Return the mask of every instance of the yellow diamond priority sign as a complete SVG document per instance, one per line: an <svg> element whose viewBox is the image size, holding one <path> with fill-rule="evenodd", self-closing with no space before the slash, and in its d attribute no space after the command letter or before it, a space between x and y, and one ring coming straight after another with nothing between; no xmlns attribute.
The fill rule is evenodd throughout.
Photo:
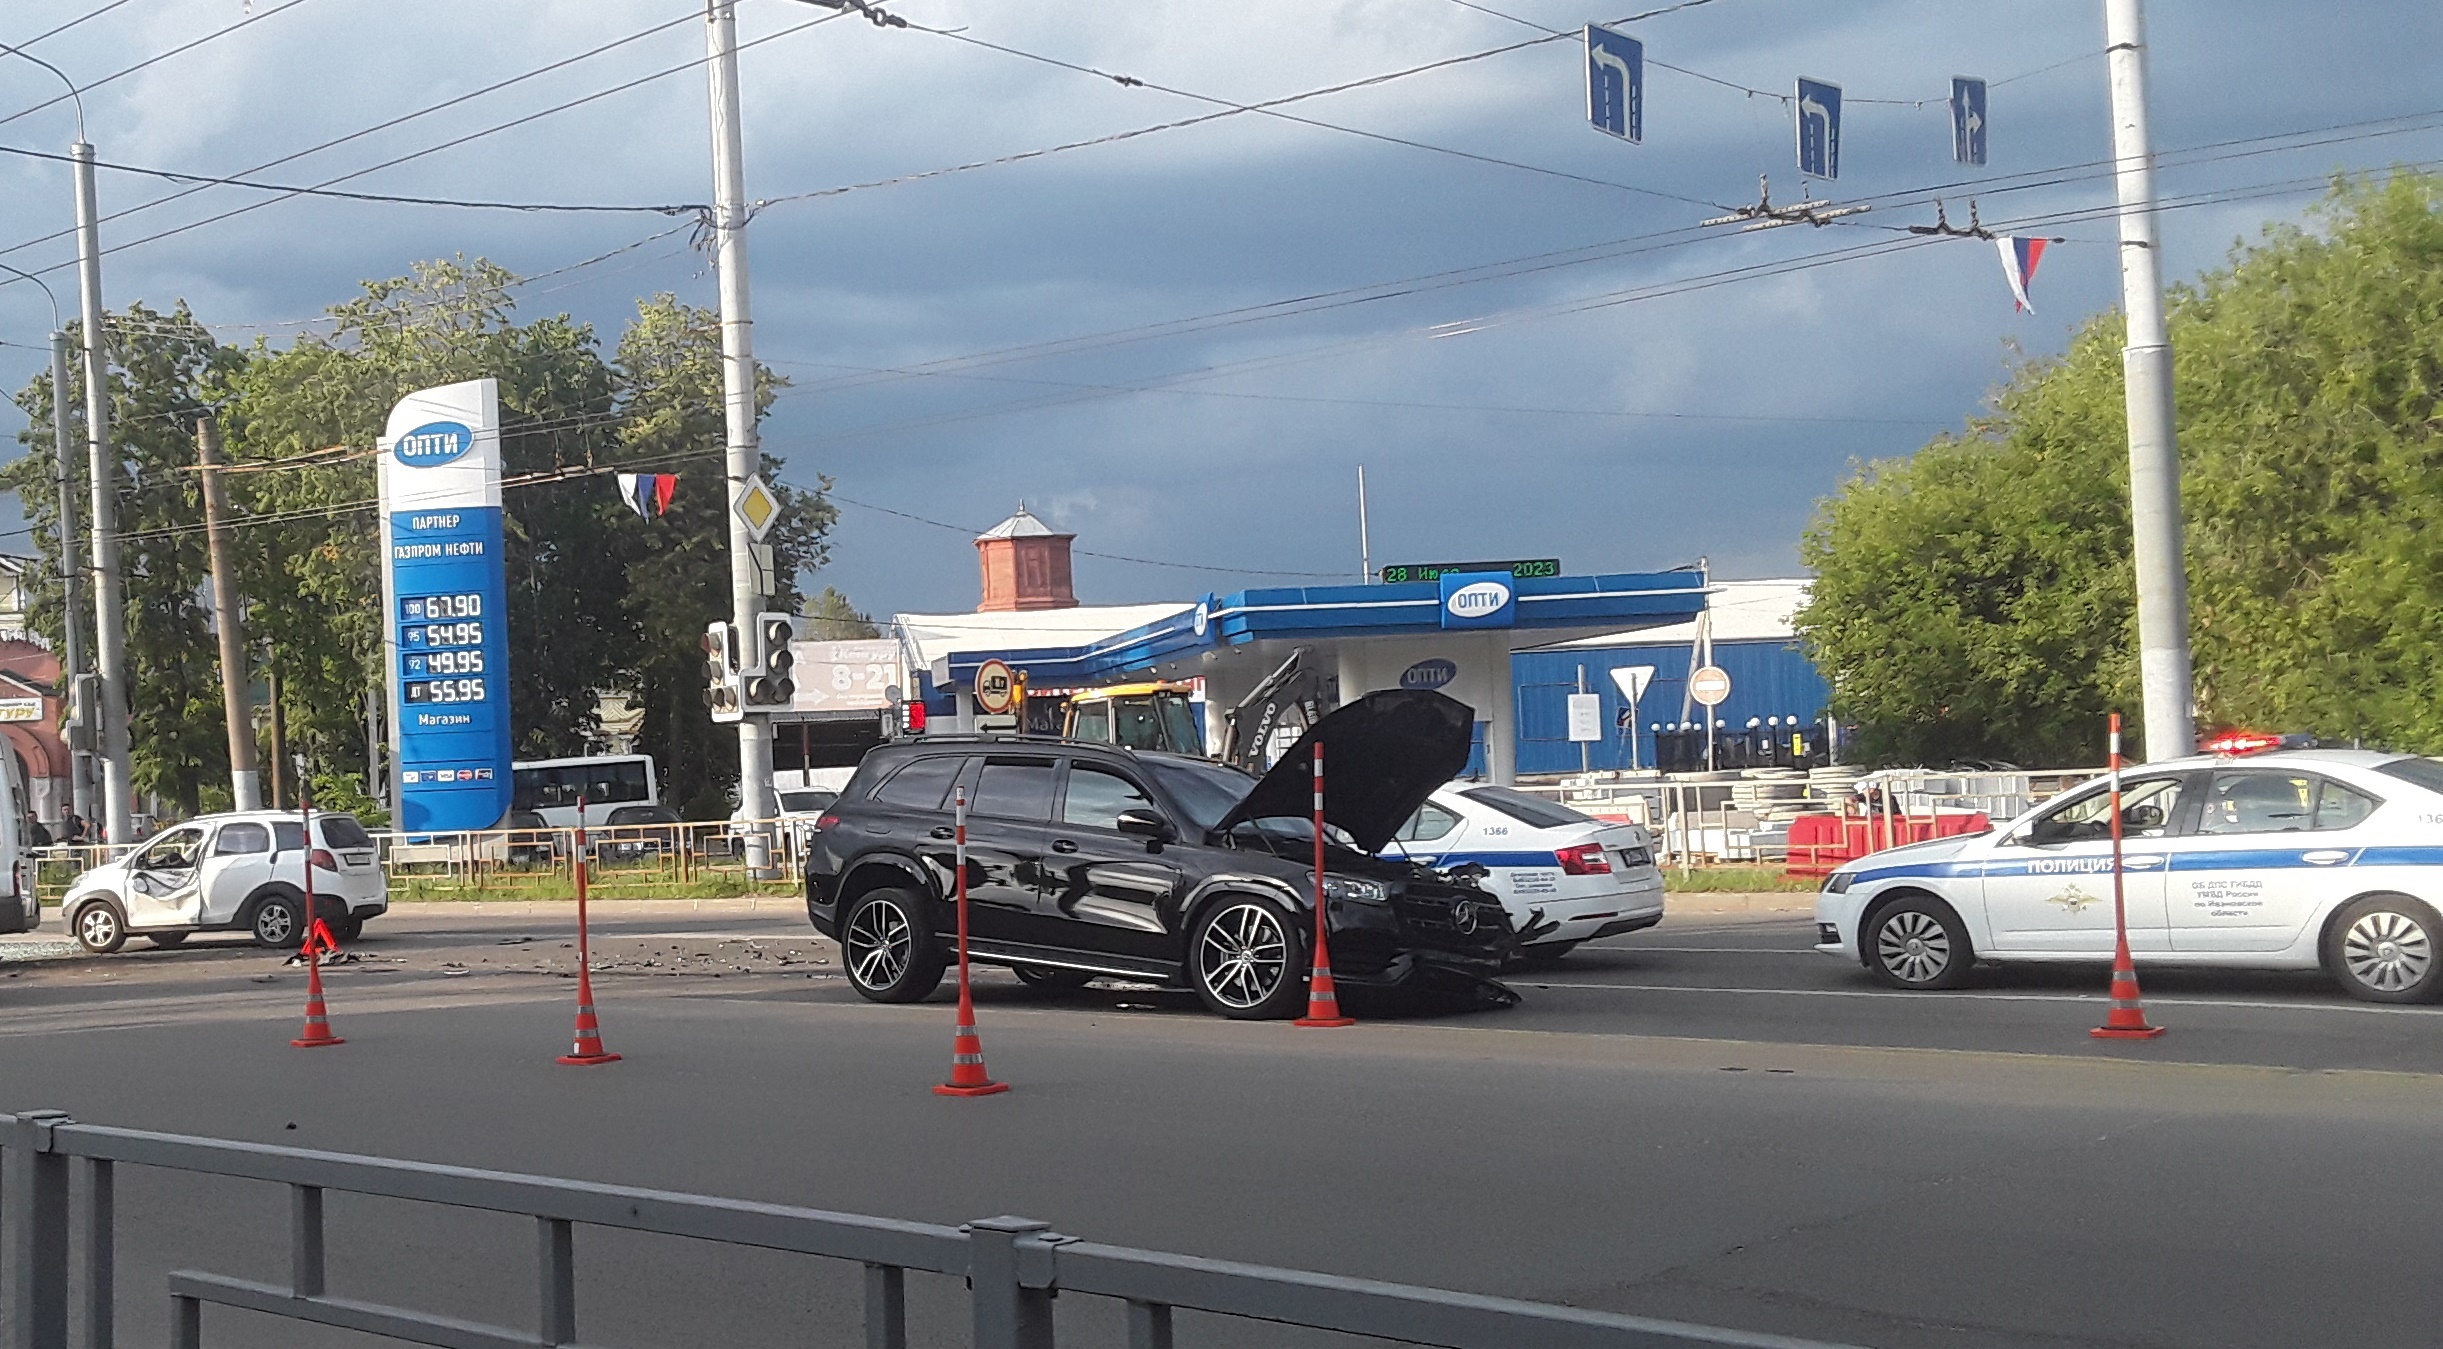
<svg viewBox="0 0 2443 1349"><path fill-rule="evenodd" d="M776 519L782 503L757 473L750 477L733 502L733 509L745 524L754 540L760 543L765 539Z"/></svg>

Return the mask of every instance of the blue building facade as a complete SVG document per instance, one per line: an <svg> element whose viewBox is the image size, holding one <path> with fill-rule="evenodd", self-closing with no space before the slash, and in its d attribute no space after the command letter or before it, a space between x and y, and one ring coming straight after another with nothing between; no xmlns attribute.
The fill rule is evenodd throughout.
<svg viewBox="0 0 2443 1349"><path fill-rule="evenodd" d="M1656 765L1653 723L1673 724L1682 720L1692 649L1686 642L1540 650L1521 652L1512 657L1517 731L1517 773L1524 774L1576 773L1581 767L1580 745L1567 739L1567 697L1576 691L1580 666L1584 668L1587 690L1601 695L1606 739L1588 747L1587 761L1596 771ZM1731 695L1711 715L1731 729L1745 729L1751 719L1777 718L1821 725L1831 688L1795 640L1713 641L1712 661L1731 677ZM1630 729L1619 724L1628 705L1609 673L1614 667L1654 666L1654 673L1635 710L1633 755ZM1687 705L1686 719L1700 724L1707 713L1703 706Z"/></svg>

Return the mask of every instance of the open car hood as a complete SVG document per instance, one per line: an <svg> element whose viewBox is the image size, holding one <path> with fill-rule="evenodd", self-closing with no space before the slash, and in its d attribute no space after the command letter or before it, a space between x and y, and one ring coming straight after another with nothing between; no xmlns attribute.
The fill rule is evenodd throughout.
<svg viewBox="0 0 2443 1349"><path fill-rule="evenodd" d="M1325 822L1344 831L1366 852L1379 851L1434 790L1462 772L1470 756L1474 716L1470 707L1432 690L1395 689L1373 692L1328 714L1305 733L1216 826L1223 831L1248 820L1282 817L1312 818L1312 747L1319 741L1325 745Z"/></svg>

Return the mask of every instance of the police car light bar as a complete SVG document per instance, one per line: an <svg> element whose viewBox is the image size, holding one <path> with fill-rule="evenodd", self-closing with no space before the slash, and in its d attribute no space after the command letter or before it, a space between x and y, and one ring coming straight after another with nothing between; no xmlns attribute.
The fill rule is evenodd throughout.
<svg viewBox="0 0 2443 1349"><path fill-rule="evenodd" d="M2241 730L2229 730L2210 737L2199 747L2201 753L2233 757L2252 755L2278 749L2311 748L2317 743L2314 736L2303 734L2279 734Z"/></svg>

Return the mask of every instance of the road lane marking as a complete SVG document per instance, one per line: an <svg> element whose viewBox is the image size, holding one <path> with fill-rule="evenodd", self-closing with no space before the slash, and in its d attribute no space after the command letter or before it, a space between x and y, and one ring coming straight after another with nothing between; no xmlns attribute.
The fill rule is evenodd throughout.
<svg viewBox="0 0 2443 1349"><path fill-rule="evenodd" d="M1650 945L1627 945L1613 946L1607 945L1588 948L1595 951L1625 953L1648 952L1672 952L1745 955L1767 954L1816 956L1820 954L1811 947L1778 948L1766 947L1739 947L1733 948Z"/></svg>
<svg viewBox="0 0 2443 1349"><path fill-rule="evenodd" d="M2106 993L2041 993L1913 992L1894 990L1829 990L1566 982L1534 983L1512 980L1513 986L1541 991L1572 989L1676 993L1741 993L1783 996L1869 999L1964 1000L2015 1002L2109 1003ZM2443 1016L2443 1008L2355 1003L2292 1002L2148 995L2146 1002L2157 1005L2274 1010L2298 1010L2419 1016Z"/></svg>

